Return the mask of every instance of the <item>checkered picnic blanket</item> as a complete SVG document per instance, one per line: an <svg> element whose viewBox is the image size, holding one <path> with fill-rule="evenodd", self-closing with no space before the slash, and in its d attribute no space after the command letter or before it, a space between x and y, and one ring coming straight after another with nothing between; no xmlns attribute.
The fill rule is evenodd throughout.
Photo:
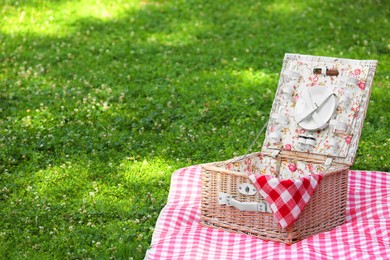
<svg viewBox="0 0 390 260"><path fill-rule="evenodd" d="M349 177L349 188L347 208L347 223L336 228L331 231L315 235L290 246L286 244L263 240L250 236L232 233L211 228L202 227L199 223L200 217L201 181L201 166L192 166L176 171L173 175L167 204L160 213L153 236L151 246L145 258L149 260L160 259L260 259L390 259L390 173L362 171L351 171Z"/></svg>

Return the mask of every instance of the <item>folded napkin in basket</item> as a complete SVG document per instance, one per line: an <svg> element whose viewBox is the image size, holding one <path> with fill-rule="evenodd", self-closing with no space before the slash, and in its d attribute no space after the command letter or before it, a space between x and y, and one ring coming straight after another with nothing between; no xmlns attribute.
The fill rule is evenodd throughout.
<svg viewBox="0 0 390 260"><path fill-rule="evenodd" d="M288 179L282 180L270 175L263 175L253 174L249 176L255 187L268 203L276 219L282 228L286 228L297 220L299 216L315 191L316 188L322 179L322 174L313 174L296 179Z"/></svg>

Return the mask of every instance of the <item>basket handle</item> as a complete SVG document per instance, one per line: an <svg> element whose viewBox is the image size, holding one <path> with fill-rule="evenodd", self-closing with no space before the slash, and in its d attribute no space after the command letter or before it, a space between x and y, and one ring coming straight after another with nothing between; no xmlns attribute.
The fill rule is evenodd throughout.
<svg viewBox="0 0 390 260"><path fill-rule="evenodd" d="M241 211L265 212L272 213L268 203L264 201L262 202L242 202L235 199L229 194L221 192L220 191L218 198L218 202L220 205L224 205L231 206Z"/></svg>

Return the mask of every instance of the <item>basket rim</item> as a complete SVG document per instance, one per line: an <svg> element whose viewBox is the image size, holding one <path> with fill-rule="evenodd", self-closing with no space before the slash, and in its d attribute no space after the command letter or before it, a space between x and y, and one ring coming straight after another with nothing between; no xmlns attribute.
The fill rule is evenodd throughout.
<svg viewBox="0 0 390 260"><path fill-rule="evenodd" d="M238 177L248 177L248 174L246 173L239 172L226 169L221 166L221 164L226 164L231 162L233 160L228 160L226 161L221 161L209 163L201 165L202 169L207 171L211 171L218 172L226 174L231 174ZM348 171L350 167L346 165L342 164L337 164L336 162L337 167L336 167L330 171L326 171L322 173L323 177L332 175L338 173L339 171L348 169ZM269 155L264 155L267 156ZM285 157L288 158L290 157Z"/></svg>

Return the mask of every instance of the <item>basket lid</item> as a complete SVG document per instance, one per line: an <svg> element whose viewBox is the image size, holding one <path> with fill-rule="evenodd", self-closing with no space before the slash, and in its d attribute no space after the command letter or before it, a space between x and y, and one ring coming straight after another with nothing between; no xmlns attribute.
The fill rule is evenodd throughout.
<svg viewBox="0 0 390 260"><path fill-rule="evenodd" d="M324 158L331 158L335 162L349 165L353 165L369 100L373 78L376 70L377 60L357 60L294 54L285 54L278 86L272 108L262 152L275 154L279 151L304 153L315 156L324 156Z"/></svg>

